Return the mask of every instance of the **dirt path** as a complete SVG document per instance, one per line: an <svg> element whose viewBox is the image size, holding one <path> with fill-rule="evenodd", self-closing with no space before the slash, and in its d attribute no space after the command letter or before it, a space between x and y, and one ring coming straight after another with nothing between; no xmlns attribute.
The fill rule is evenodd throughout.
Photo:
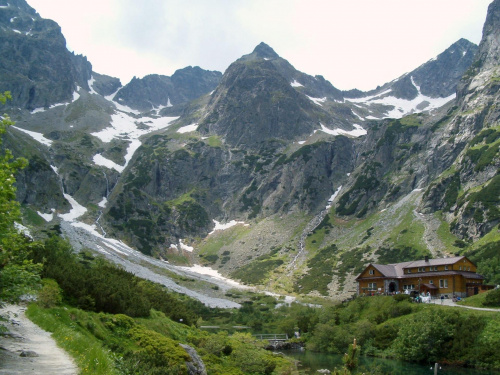
<svg viewBox="0 0 500 375"><path fill-rule="evenodd" d="M8 334L0 336L0 374L10 374L68 375L78 374L79 370L71 358L67 353L57 346L55 342L49 333L43 330L28 319L24 313L27 307L20 305L7 305L0 309L0 315L8 318L8 322L3 322L8 330ZM21 356L22 352L29 356Z"/></svg>
<svg viewBox="0 0 500 375"><path fill-rule="evenodd" d="M443 299L443 304L448 306L459 307L469 309L487 311L500 312L500 309L498 308L483 308L470 306L459 304L458 304L450 299L445 299L444 301ZM437 305L440 302L436 302Z"/></svg>

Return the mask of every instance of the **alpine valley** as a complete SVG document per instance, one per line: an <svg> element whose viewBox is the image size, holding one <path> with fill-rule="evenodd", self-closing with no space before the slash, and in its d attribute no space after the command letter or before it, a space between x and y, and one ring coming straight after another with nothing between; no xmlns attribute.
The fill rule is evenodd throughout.
<svg viewBox="0 0 500 375"><path fill-rule="evenodd" d="M35 238L61 232L77 250L87 249L100 253L137 274L183 292L208 296L214 305L223 300L236 306L226 288L189 286L189 281L168 282L175 273L211 268L228 278L259 289L287 295L312 296L342 300L356 293L355 277L371 262L389 263L461 253L475 262L486 283L500 283L500 63L500 0L491 3L479 47L463 38L415 70L370 91L340 91L322 77L302 73L263 42L230 65L224 73L188 66L169 76L153 74L122 84L119 79L96 73L86 57L69 52L58 24L43 18L23 0L0 0L0 90L11 92L12 98L0 109L16 123L8 131L2 146L30 162L17 176L17 198L22 207L23 224ZM204 282L217 283L216 279L206 278Z"/></svg>

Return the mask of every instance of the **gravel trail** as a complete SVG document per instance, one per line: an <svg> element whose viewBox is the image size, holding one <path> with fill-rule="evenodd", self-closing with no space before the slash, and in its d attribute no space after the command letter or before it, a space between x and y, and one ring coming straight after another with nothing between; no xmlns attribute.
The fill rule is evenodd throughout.
<svg viewBox="0 0 500 375"><path fill-rule="evenodd" d="M26 307L21 305L7 305L0 309L0 315L8 318L8 322L4 323L8 330L7 334L0 336L0 374L9 374L66 375L78 374L79 371L73 360L65 351L58 347L49 332L44 331L25 316ZM21 356L21 354L27 355L29 356Z"/></svg>

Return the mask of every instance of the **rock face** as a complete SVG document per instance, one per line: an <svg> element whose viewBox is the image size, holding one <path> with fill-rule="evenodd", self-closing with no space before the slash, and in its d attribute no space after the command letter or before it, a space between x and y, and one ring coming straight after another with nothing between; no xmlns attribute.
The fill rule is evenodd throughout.
<svg viewBox="0 0 500 375"><path fill-rule="evenodd" d="M500 132L498 128L500 113L498 106L500 102L500 83L498 79L500 72L498 64L500 53L500 1L496 0L490 4L486 21L483 30L483 35L476 58L471 67L465 74L458 86L456 110L445 118L442 131L443 139L451 140L458 155L451 166L451 173L444 174L428 188L425 199L422 204L424 209L429 211L443 210L451 223L452 231L463 239L472 240L483 236L500 223L500 178L498 173L500 169L499 146ZM446 143L442 142L437 147L437 152L443 153Z"/></svg>
<svg viewBox="0 0 500 375"><path fill-rule="evenodd" d="M132 108L144 111L164 106L174 106L186 103L208 93L216 88L222 76L221 72L204 70L199 67L192 67L191 66L178 70L170 77L154 74L148 75L141 79L135 77L117 93L113 99Z"/></svg>
<svg viewBox="0 0 500 375"><path fill-rule="evenodd" d="M92 78L94 81L92 86L95 91L99 94L103 96L108 96L112 94L117 92L120 87L122 86L120 80L117 78L104 75L94 72L92 72Z"/></svg>
<svg viewBox="0 0 500 375"><path fill-rule="evenodd" d="M191 358L191 361L186 363L188 370L188 374L191 375L205 375L207 374L205 366L201 358L196 351L196 350L188 345L182 344L179 345L188 353Z"/></svg>
<svg viewBox="0 0 500 375"><path fill-rule="evenodd" d="M291 85L290 78L298 73L290 64L276 54L269 46L261 43L251 54L244 56L232 64L226 71L220 84L211 96L206 113L200 123L199 131L205 134L216 134L222 137L229 145L256 148L265 142L279 140L288 141L297 140L301 137L308 136L316 129L320 129L320 122L327 126L332 126L338 122L332 114L324 110ZM353 128L345 124L346 129Z"/></svg>
<svg viewBox="0 0 500 375"><path fill-rule="evenodd" d="M91 66L85 57L72 54L66 48L66 42L58 25L54 21L43 19L23 0L16 0L7 2L0 12L0 87L5 91L10 91L13 99L8 105L31 110L57 103L70 101L78 86L88 89L87 81L91 78Z"/></svg>

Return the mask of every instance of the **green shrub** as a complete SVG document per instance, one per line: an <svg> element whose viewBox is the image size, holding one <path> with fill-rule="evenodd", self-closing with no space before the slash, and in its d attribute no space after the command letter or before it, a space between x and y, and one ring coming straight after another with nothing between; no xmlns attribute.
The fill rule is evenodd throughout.
<svg viewBox="0 0 500 375"><path fill-rule="evenodd" d="M397 294L393 296L393 299L398 302L406 301L411 302L411 300L412 300L410 296L406 294Z"/></svg>
<svg viewBox="0 0 500 375"><path fill-rule="evenodd" d="M453 326L446 318L442 311L430 310L426 310L412 316L407 323L401 326L398 335L393 344L393 347L397 355L402 359L411 361L422 362L432 361L433 362L439 361L442 357L444 352L445 344L451 340L453 333Z"/></svg>
<svg viewBox="0 0 500 375"><path fill-rule="evenodd" d="M500 289L495 289L493 290L488 292L488 293L485 299L484 305L488 306L499 307L500 307Z"/></svg>
<svg viewBox="0 0 500 375"><path fill-rule="evenodd" d="M47 308L54 307L58 305L62 302L62 293L61 289L55 280L51 279L42 279L42 289L39 291L37 300L41 307Z"/></svg>

